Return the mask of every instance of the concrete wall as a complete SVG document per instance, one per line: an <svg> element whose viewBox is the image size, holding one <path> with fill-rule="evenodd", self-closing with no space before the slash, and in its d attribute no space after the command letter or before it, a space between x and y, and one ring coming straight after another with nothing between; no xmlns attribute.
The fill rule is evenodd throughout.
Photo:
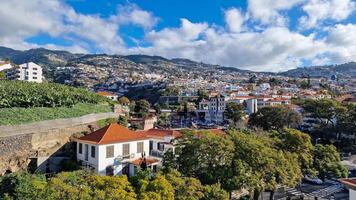
<svg viewBox="0 0 356 200"><path fill-rule="evenodd" d="M55 154L60 154L61 152L71 140L71 138L74 134L84 132L90 132L97 126L95 121L108 118L117 117L120 115L116 113L102 113L98 114L92 114L76 118L63 119L43 121L20 125L12 126L0 126L0 174L7 172L5 171L12 172L27 168L31 158L44 157L49 157Z"/></svg>

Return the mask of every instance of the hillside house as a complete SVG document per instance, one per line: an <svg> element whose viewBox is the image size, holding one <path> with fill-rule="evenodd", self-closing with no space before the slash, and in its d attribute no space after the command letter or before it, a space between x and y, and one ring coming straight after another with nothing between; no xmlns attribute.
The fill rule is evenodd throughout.
<svg viewBox="0 0 356 200"><path fill-rule="evenodd" d="M148 167L154 171L156 171L161 162L163 155L168 149L172 149L174 152L174 139L181 136L180 132L171 130L162 130L152 129L145 131L132 131L127 128L117 124L111 124L107 126L82 137L76 140L77 144L77 149L76 153L78 162L82 165L92 170L96 173L102 175L120 175L125 174L129 176L134 175L136 171L143 161L145 160Z"/></svg>

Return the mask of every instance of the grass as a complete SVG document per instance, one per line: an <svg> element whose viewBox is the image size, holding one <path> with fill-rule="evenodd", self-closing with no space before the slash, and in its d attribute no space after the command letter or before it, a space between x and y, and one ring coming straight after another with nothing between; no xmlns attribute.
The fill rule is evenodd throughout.
<svg viewBox="0 0 356 200"><path fill-rule="evenodd" d="M107 105L97 104L84 104L80 103L75 105L71 107L56 107L52 108L42 107L18 108L4 108L0 109L0 125L13 125L29 123L39 121L58 119L67 118L78 117L89 114L94 113L100 113L111 112L111 106Z"/></svg>

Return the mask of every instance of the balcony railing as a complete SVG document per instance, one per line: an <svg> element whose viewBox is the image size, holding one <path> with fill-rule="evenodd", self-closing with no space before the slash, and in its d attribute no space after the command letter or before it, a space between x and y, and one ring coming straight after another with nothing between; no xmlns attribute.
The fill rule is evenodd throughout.
<svg viewBox="0 0 356 200"><path fill-rule="evenodd" d="M157 150L151 150L150 152L150 156L158 157L163 158L164 154L164 152Z"/></svg>

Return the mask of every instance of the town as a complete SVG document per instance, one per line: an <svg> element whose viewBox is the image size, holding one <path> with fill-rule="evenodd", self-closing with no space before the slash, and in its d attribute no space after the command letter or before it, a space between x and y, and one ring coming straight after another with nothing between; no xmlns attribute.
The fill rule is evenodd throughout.
<svg viewBox="0 0 356 200"><path fill-rule="evenodd" d="M0 200L248 200L356 200L356 0L221 0L217 1L187 0L0 0Z"/></svg>
<svg viewBox="0 0 356 200"><path fill-rule="evenodd" d="M329 170L341 170L336 173L329 171L323 172L319 171L319 176L305 173L299 184L299 188L288 187L288 182L292 183L291 177L286 177L287 181L284 186L275 186L274 198L318 198L323 199L352 196L354 185L352 176L356 176L356 155L352 145L344 145L355 140L354 129L354 112L356 100L355 79L333 75L329 77L308 76L300 78L279 75L263 74L242 74L238 77L227 79L222 71L220 79L217 75L203 78L196 74L192 75L197 79L172 78L155 80L159 85L144 83L148 75L142 76L137 86L127 80L131 87L125 87L126 83L121 80L93 86L80 92L87 96L81 103L90 102L89 98L98 98L97 103L110 102L106 109L96 111L89 107L87 113L57 117L57 111L52 111L31 121L11 122L11 116L0 116L8 120L1 122L4 142L8 139L22 135L40 133L42 138L51 133L52 139L44 139L37 149L35 155L29 155L20 162L14 165L14 157L11 146L7 146L9 155L3 157L2 174L8 174L27 168L46 174L56 174L68 168L87 170L102 176L122 176L135 177L144 170L156 174L171 167L184 170L185 166L178 167L184 156L194 156L195 151L187 155L183 155L187 144L183 142L188 139L210 137L214 139L240 133L233 130L249 130L264 135L271 131L275 131L295 137L299 134L305 134L298 137L307 137L310 145L327 144L335 145L341 154L334 150L338 158L333 165L341 165ZM36 88L49 84L43 73L43 67L32 62L17 65L6 59L0 66L3 77L1 88L3 93L1 104L3 110L13 107L25 107L19 104L25 100L14 101L8 98L16 87L18 99L26 93L25 88L37 94ZM157 98L131 100L124 95L136 92L157 86ZM49 91L43 91L45 96L38 96L37 104L42 104L40 99L45 97L54 102L46 102L52 106L56 103L67 104L56 99L72 93L63 92L58 88L53 94ZM230 198L237 199L249 194L248 190L237 188L230 191ZM59 137L68 137L51 147L50 140L59 140L52 133L67 132ZM106 114L91 121L86 119L91 115ZM268 193L261 191L260 197L268 197ZM85 129L69 130L84 125ZM33 154L34 149L27 149L27 154ZM46 86L50 91L58 86ZM320 148L332 148L328 146L314 146ZM62 118L71 124L61 123ZM196 157L195 162L205 162ZM348 176L350 179L337 179ZM33 100L26 102L31 106ZM151 77L160 78L159 74ZM20 110L22 117L27 118ZM17 131L22 126L23 131ZM54 115L51 119L47 115Z"/></svg>

